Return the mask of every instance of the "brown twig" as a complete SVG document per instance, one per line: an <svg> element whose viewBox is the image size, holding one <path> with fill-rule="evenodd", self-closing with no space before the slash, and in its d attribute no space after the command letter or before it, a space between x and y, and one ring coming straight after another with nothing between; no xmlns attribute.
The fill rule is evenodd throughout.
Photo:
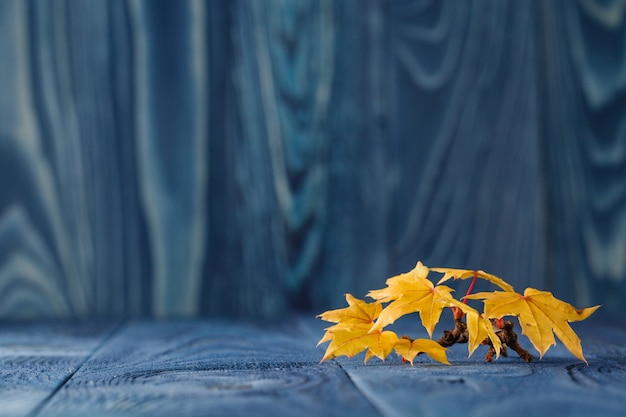
<svg viewBox="0 0 626 417"><path fill-rule="evenodd" d="M508 357L507 347L513 350L526 362L530 362L535 358L531 354L520 345L517 340L517 334L513 331L514 323L510 321L497 320L497 325L498 329L497 334L502 343L500 354L505 357ZM458 343L468 343L469 337L466 323L462 320L462 316L457 316L455 311L455 327L451 330L444 330L443 335L435 342L444 347L448 347ZM489 350L484 358L488 362L492 362L495 355L496 351L490 339L487 338L481 343L489 346Z"/></svg>
<svg viewBox="0 0 626 417"><path fill-rule="evenodd" d="M502 343L501 354L506 357L507 353L506 347L513 349L519 356L521 358L527 362L531 362L534 358L532 354L531 354L520 345L517 340L517 334L513 331L514 323L508 320L504 321L502 329L496 332ZM489 350L485 357L486 362L492 362L493 357L496 353L495 349L491 341L487 338L483 343L489 345Z"/></svg>
<svg viewBox="0 0 626 417"><path fill-rule="evenodd" d="M453 345L457 343L468 343L469 336L466 323L460 318L455 318L455 328L452 330L445 330L441 338L436 341L443 347L448 347Z"/></svg>

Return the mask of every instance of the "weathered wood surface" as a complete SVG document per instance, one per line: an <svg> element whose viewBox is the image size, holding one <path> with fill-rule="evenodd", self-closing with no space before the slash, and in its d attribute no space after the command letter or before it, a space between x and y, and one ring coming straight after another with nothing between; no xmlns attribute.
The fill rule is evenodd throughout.
<svg viewBox="0 0 626 417"><path fill-rule="evenodd" d="M177 321L142 323L130 323L117 333L104 348L94 354L41 410L40 416L283 416L293 415L308 416L364 416L376 414L374 408L353 385L343 370L335 363L319 364L320 356L313 339L296 321L289 321L283 325L260 325L214 320L210 321Z"/></svg>
<svg viewBox="0 0 626 417"><path fill-rule="evenodd" d="M337 360L350 376L351 380L383 416L456 416L481 417L506 415L511 417L546 416L625 416L623 400L626 389L626 332L623 327L604 326L595 319L574 327L583 340L583 347L589 366L573 357L560 343L548 351L541 361L527 339L520 335L520 343L537 357L529 364L524 362L512 351L507 358L502 357L490 364L482 360L487 348L480 348L468 359L466 345L451 346L449 356L452 366L439 364L420 356L411 368L396 358L383 363L373 360L365 367L358 358ZM415 326L405 327L406 333L414 337L428 337L424 331L415 332Z"/></svg>
<svg viewBox="0 0 626 417"><path fill-rule="evenodd" d="M109 336L115 328L114 324L95 323L91 324L13 324L1 323L0 328L0 415L9 417L33 415L41 405L60 388Z"/></svg>
<svg viewBox="0 0 626 417"><path fill-rule="evenodd" d="M309 316L289 318L275 324L222 320L130 322L116 328L86 323L78 326L50 325L0 325L0 415L13 417L24 416L252 416L414 416L460 415L471 417L548 415L553 416L624 416L623 396L626 391L626 329L593 317L574 326L581 336L589 366L576 360L560 346L550 349L542 360L527 364L514 357L502 358L491 364L483 363L481 348L468 360L466 346L453 346L450 350L451 366L442 365L420 356L413 367L392 356L384 364L374 359L364 367L362 354L350 360L342 358L319 364L325 347L315 347L325 324ZM420 337L419 325L406 320L395 324L397 331ZM531 348L526 339L521 338L526 347Z"/></svg>
<svg viewBox="0 0 626 417"><path fill-rule="evenodd" d="M49 1L1 0L0 13L0 317L71 318L221 314L268 316L295 308L320 310L342 304L345 291L360 295L380 285L386 277L411 269L418 259L432 266L481 268L506 278L519 288L529 285L556 291L576 305L602 304L619 312L626 298L625 114L624 40L626 9L621 1L387 0Z"/></svg>
<svg viewBox="0 0 626 417"><path fill-rule="evenodd" d="M546 277L552 287L562 289L561 294L587 305L592 299L617 313L624 309L626 297L626 137L626 66L624 42L626 31L626 4L621 2L577 1L558 0L540 3L541 29L541 59L540 82L544 87L540 95L543 119L543 150L548 209L545 220L547 235L546 245L553 253L547 257Z"/></svg>

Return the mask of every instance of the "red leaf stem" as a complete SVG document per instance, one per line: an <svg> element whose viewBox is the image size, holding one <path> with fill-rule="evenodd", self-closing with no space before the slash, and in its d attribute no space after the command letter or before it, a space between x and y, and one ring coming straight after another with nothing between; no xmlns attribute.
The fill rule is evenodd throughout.
<svg viewBox="0 0 626 417"><path fill-rule="evenodd" d="M474 275L469 287L465 296L467 296L466 297L470 295L472 291L474 286L477 279L477 273L478 272L474 271ZM463 301L466 305L467 303L467 299L465 298L464 297Z"/></svg>

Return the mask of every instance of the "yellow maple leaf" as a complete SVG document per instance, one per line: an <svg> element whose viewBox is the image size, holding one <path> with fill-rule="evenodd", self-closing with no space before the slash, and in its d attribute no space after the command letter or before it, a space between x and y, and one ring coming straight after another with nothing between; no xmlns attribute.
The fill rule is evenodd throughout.
<svg viewBox="0 0 626 417"><path fill-rule="evenodd" d="M430 339L416 339L412 341L405 338L401 338L396 342L395 347L396 352L413 365L413 361L416 356L421 353L426 353L431 358L442 363L449 365L450 364L447 358L447 349Z"/></svg>
<svg viewBox="0 0 626 417"><path fill-rule="evenodd" d="M501 341L494 330L490 320L468 305L455 299L446 301L448 306L455 306L463 311L466 316L466 324L469 335L468 348L468 357L471 357L474 352L483 341L488 338L493 345L496 352L496 358L499 357L501 349Z"/></svg>
<svg viewBox="0 0 626 417"><path fill-rule="evenodd" d="M410 313L419 312L422 323L431 338L435 326L439 321L442 310L446 305L441 302L453 298L450 294L453 290L446 286L435 286L427 277L430 270L419 261L413 270L387 279L385 288L371 291L366 295L380 303L391 302L380 313L370 332L375 332L394 322L399 318Z"/></svg>
<svg viewBox="0 0 626 417"><path fill-rule="evenodd" d="M500 318L504 316L517 316L522 329L522 333L528 337L534 347L542 357L551 346L556 344L554 333L574 356L587 363L584 357L580 340L568 323L583 320L590 316L600 306L596 306L579 310L567 303L554 297L550 292L527 288L523 295L518 293L497 291L476 293L465 297L467 299L479 299L484 301L486 318Z"/></svg>
<svg viewBox="0 0 626 417"><path fill-rule="evenodd" d="M370 323L378 316L382 309L382 306L376 303L368 303L355 297L348 293L345 297L348 304L348 307L327 311L318 315L317 317L325 321L330 322L339 323L343 326L358 325L366 322Z"/></svg>
<svg viewBox="0 0 626 417"><path fill-rule="evenodd" d="M317 345L330 341L321 362L340 356L352 357L366 349L365 363L374 356L383 360L391 353L398 338L394 332L388 331L369 332L372 326L382 309L382 305L375 303L368 303L354 297L350 294L346 294L346 300L349 306L345 308L327 311L317 316L323 320L338 323L326 329L326 332Z"/></svg>
<svg viewBox="0 0 626 417"><path fill-rule="evenodd" d="M480 278L488 281L496 285L505 291L514 291L513 287L502 279L492 274L487 273L481 270L477 271L464 269L444 268L431 268L431 271L442 273L445 275L436 283L439 285L451 279L457 280L459 279Z"/></svg>

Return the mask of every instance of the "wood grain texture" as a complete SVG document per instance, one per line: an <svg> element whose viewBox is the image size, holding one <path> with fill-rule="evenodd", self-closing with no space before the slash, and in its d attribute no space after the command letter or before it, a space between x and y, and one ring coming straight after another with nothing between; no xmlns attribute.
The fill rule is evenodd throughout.
<svg viewBox="0 0 626 417"><path fill-rule="evenodd" d="M626 300L624 218L624 3L579 2L322 0L292 1L111 0L106 2L5 0L0 7L0 317L79 318L96 317L229 315L271 317L296 309L320 311L342 305L346 291L360 296L421 261L430 266L480 268L501 276L520 289L529 286L548 289L581 307L604 302L606 310L619 311Z"/></svg>
<svg viewBox="0 0 626 417"><path fill-rule="evenodd" d="M590 1L556 2L542 4L543 55L542 64L542 84L546 86L542 93L544 149L547 185L549 189L548 232L548 247L551 252L548 278L554 287L568 292L582 303L600 302L613 311L623 310L626 293L626 171L626 67L624 41L626 34L626 6L623 2L605 3Z"/></svg>
<svg viewBox="0 0 626 417"><path fill-rule="evenodd" d="M5 44L1 55L9 57L3 67L12 66L3 82L13 98L2 103L12 109L18 102L17 111L2 111L1 152L3 174L0 237L2 244L2 304L5 317L29 316L55 318L146 312L150 304L150 288L147 237L137 185L135 136L131 110L134 106L128 25L128 10L122 1L104 4L10 1L2 3L3 30L9 31L7 37L18 41Z"/></svg>
<svg viewBox="0 0 626 417"><path fill-rule="evenodd" d="M97 348L102 344L115 328L114 323L69 324L65 323L17 324L1 323L0 328L0 396L2 405L1 415L8 417L18 417L31 415L66 382Z"/></svg>
<svg viewBox="0 0 626 417"><path fill-rule="evenodd" d="M543 285L544 262L542 169L540 165L536 70L536 30L531 2L452 2L392 2L386 7L388 76L389 101L388 191L389 241L394 269L406 272L419 258L427 265L464 265L483 269L504 277L517 287Z"/></svg>
<svg viewBox="0 0 626 417"><path fill-rule="evenodd" d="M560 344L550 349L542 359L526 364L512 352L509 358L502 357L490 364L483 361L486 347L479 348L471 358L467 358L467 345L458 345L450 347L448 357L452 366L440 364L422 356L418 357L412 366L401 362L399 358L391 357L384 363L374 359L363 366L363 353L350 360L343 357L336 360L347 373L355 384L383 416L426 415L462 415L470 417L498 415L517 416L539 415L562 416L623 416L623 393L626 388L626 333L621 325L615 326L604 324L600 320L591 319L574 327L582 339L588 366L575 358ZM425 331L415 322L404 321L396 330L414 337L428 337ZM527 339L521 336L520 342L526 349L533 349ZM318 334L324 334L318 324Z"/></svg>
<svg viewBox="0 0 626 417"><path fill-rule="evenodd" d="M102 416L236 416L253 415L257 416L296 415L363 416L376 415L376 411L354 386L341 368L335 363L319 364L320 350L315 349L315 338L297 320L286 320L277 325L216 320L202 321L133 322L125 326L101 349L89 359L40 411L39 416L82 416L87 414Z"/></svg>
<svg viewBox="0 0 626 417"><path fill-rule="evenodd" d="M5 324L0 325L0 393L2 400L2 415L39 417L96 415L101 416L243 416L256 415L345 416L462 415L472 417L496 415L623 416L623 394L626 386L626 331L622 323L602 321L594 317L573 326L581 338L588 366L572 357L560 344L547 352L543 359L528 364L515 357L501 358L490 364L482 362L486 347L480 347L472 358L468 358L466 345L451 346L449 353L452 366L442 365L420 355L412 366L393 356L383 363L375 359L363 366L363 353L350 360L342 357L319 364L324 348L315 346L327 324L310 316L296 316L275 321L195 320L139 321L118 325L86 322L74 325L65 323ZM394 324L394 330L415 337L426 337L425 332L416 321L402 320ZM453 320L445 316L435 336ZM520 341L527 349L532 347L522 336Z"/></svg>

